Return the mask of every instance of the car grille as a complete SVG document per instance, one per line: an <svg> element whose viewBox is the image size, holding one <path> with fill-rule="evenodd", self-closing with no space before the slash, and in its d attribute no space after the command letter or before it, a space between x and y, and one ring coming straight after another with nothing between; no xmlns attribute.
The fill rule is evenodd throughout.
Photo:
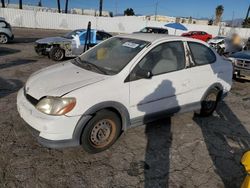
<svg viewBox="0 0 250 188"><path fill-rule="evenodd" d="M235 66L241 68L250 70L250 61L246 60L236 60L235 62Z"/></svg>
<svg viewBox="0 0 250 188"><path fill-rule="evenodd" d="M26 89L24 86L24 95L29 102L35 106L36 106L38 102L39 101L30 95L26 93Z"/></svg>

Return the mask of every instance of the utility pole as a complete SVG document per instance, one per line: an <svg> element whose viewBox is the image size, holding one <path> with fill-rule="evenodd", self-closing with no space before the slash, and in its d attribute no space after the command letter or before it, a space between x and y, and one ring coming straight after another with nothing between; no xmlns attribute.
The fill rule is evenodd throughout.
<svg viewBox="0 0 250 188"><path fill-rule="evenodd" d="M248 8L248 9L245 20L244 21L244 25L243 25L244 27L247 23L247 21L249 16L250 8L250 4Z"/></svg>
<svg viewBox="0 0 250 188"><path fill-rule="evenodd" d="M60 2L60 0L57 0L58 10L59 13L61 13Z"/></svg>
<svg viewBox="0 0 250 188"><path fill-rule="evenodd" d="M155 20L156 22L156 18L158 13L158 4L159 4L158 0L156 1L155 10Z"/></svg>
<svg viewBox="0 0 250 188"><path fill-rule="evenodd" d="M115 0L115 12L116 16L118 12L118 4L117 0Z"/></svg>
<svg viewBox="0 0 250 188"><path fill-rule="evenodd" d="M66 0L65 3L65 12L67 15L68 9L68 0Z"/></svg>
<svg viewBox="0 0 250 188"><path fill-rule="evenodd" d="M233 10L232 16L231 27L235 26L234 25L234 12Z"/></svg>
<svg viewBox="0 0 250 188"><path fill-rule="evenodd" d="M103 0L99 0L99 16L102 16L102 12Z"/></svg>
<svg viewBox="0 0 250 188"><path fill-rule="evenodd" d="M5 8L5 0L1 0L2 6L2 8Z"/></svg>

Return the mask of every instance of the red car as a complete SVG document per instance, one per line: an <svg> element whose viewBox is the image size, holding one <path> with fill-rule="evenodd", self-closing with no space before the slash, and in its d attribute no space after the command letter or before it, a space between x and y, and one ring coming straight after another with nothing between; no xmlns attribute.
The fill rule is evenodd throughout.
<svg viewBox="0 0 250 188"><path fill-rule="evenodd" d="M183 33L182 36L187 37L189 37L201 40L206 42L212 38L212 35L209 34L203 31L191 31L187 33Z"/></svg>

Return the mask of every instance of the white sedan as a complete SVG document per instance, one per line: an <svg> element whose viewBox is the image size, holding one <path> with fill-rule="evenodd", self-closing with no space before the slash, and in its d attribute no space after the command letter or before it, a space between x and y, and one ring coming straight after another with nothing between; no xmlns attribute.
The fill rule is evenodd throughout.
<svg viewBox="0 0 250 188"><path fill-rule="evenodd" d="M232 82L232 64L221 57L205 43L195 39L173 36L137 33L138 34L123 35L112 37L86 52L76 59L45 68L31 75L23 88L18 92L17 101L17 107L21 117L32 127L38 138L39 142L48 147L54 148L81 145L87 152L94 153L103 151L112 145L123 131L130 127L146 123L156 119L187 111L195 111L203 116L211 115L215 109L218 101L229 92Z"/></svg>

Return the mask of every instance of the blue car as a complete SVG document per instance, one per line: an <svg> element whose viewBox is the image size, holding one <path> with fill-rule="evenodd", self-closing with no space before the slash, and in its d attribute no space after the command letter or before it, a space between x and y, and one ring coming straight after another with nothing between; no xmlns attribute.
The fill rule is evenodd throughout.
<svg viewBox="0 0 250 188"><path fill-rule="evenodd" d="M38 53L36 54L48 56L53 60L56 61L60 61L64 59L66 57L74 57L78 56L84 52L85 48L84 48L86 41L87 30L85 29L79 29L72 31L63 36L59 37L51 37L40 39L35 42L35 51ZM90 35L90 41L88 41L90 47L91 47L108 38L113 37L110 34L103 31L93 30L91 30Z"/></svg>

